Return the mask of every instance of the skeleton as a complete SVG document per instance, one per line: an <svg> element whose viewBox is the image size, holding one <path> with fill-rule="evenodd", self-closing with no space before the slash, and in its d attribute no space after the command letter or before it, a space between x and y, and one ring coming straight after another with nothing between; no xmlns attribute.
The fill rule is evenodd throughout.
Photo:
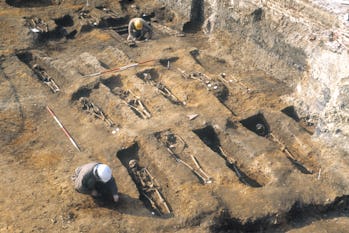
<svg viewBox="0 0 349 233"><path fill-rule="evenodd" d="M158 30L168 34L172 36L180 37L184 37L185 35L185 34L179 31L172 29L169 27L153 22L152 21L152 26Z"/></svg>
<svg viewBox="0 0 349 233"><path fill-rule="evenodd" d="M294 163L303 168L308 172L312 174L313 172L313 170L311 169L309 169L299 162L296 158L286 146L286 145L281 142L279 138L278 138L272 133L269 134L271 140L279 144L280 146L280 150L285 153L288 158Z"/></svg>
<svg viewBox="0 0 349 233"><path fill-rule="evenodd" d="M181 163L187 167L205 184L213 183L212 182L212 178L207 175L203 170L199 163L197 158L194 156L190 154L189 156L193 162L194 166L189 165L189 164L181 159L178 155L181 154L184 158L185 154L184 151L187 146L187 145L183 139L177 135L176 135L169 131L166 131L159 134L158 140L161 141L171 155L176 161Z"/></svg>
<svg viewBox="0 0 349 233"><path fill-rule="evenodd" d="M181 74L183 78L188 79L192 79L200 81L205 85L207 90L209 91L213 91L215 93L220 90L221 90L224 85L223 82L228 82L226 79L220 78L221 81L213 80L209 77L203 73L199 72L196 72L188 73L184 71L179 68L176 69L181 73Z"/></svg>
<svg viewBox="0 0 349 233"><path fill-rule="evenodd" d="M82 8L79 12L79 19L80 19L85 22L89 25L95 26L98 25L99 21L99 19L98 18L91 15L89 10L83 9Z"/></svg>
<svg viewBox="0 0 349 233"><path fill-rule="evenodd" d="M183 102L182 102L173 94L172 93L166 86L159 82L154 81L150 74L151 73L143 73L143 80L147 83L151 85L157 89L165 98L169 99L172 103L180 105L184 105Z"/></svg>
<svg viewBox="0 0 349 233"><path fill-rule="evenodd" d="M50 87L50 88L53 92L54 93L59 92L57 91L61 91L55 82L48 74L44 69L37 64L34 64L32 67L32 68L34 72L39 78L39 80L43 82L45 84Z"/></svg>
<svg viewBox="0 0 349 233"><path fill-rule="evenodd" d="M229 111L235 116L237 116L237 114L230 108L226 106L225 101L228 96L229 92L227 87L226 86L222 81L218 80L214 80L209 77L203 73L199 72L196 72L188 73L178 68L177 69L185 79L192 79L197 80L203 83L208 91L213 92L214 95L226 108Z"/></svg>
<svg viewBox="0 0 349 233"><path fill-rule="evenodd" d="M190 79L197 80L203 83L208 91L210 91L219 99L225 98L226 92L225 94L225 90L227 90L226 86L224 84L224 80L216 80L212 79L203 73L199 72L196 72L188 73L178 68L177 69L185 79ZM235 113L232 114L236 115Z"/></svg>
<svg viewBox="0 0 349 233"><path fill-rule="evenodd" d="M195 80L198 80L205 84L206 88L208 91L212 91L215 93L222 89L222 88L224 85L221 81L213 80L209 77L203 73L199 72L192 72L188 77Z"/></svg>
<svg viewBox="0 0 349 233"><path fill-rule="evenodd" d="M102 10L104 12L110 16L111 17L115 18L119 17L116 13L109 8L105 7L103 7Z"/></svg>
<svg viewBox="0 0 349 233"><path fill-rule="evenodd" d="M181 73L181 76L186 79L190 79L191 78L190 75L191 74L189 74L183 70L179 68L176 69Z"/></svg>
<svg viewBox="0 0 349 233"><path fill-rule="evenodd" d="M223 82L227 84L228 85L232 85L230 84L234 81L236 83L237 83L245 89L246 89L247 93L250 93L252 90L243 83L235 78L235 77L232 76L231 75L229 80L228 81L225 73L221 73L218 78Z"/></svg>
<svg viewBox="0 0 349 233"><path fill-rule="evenodd" d="M234 171L241 182L245 184L249 185L244 176L242 175L237 166L237 162L232 156L227 154L220 145L218 148L219 148L220 153L229 165Z"/></svg>
<svg viewBox="0 0 349 233"><path fill-rule="evenodd" d="M27 18L26 25L27 26L29 27L31 31L36 32L44 33L48 32L48 27L47 23L42 20L42 19L35 16L31 18Z"/></svg>
<svg viewBox="0 0 349 233"><path fill-rule="evenodd" d="M140 99L140 97L136 96L133 92L129 90L125 91L119 88L115 88L113 91L113 93L119 96L125 104L131 108L134 111L142 118L145 119L147 119L151 118L151 114Z"/></svg>
<svg viewBox="0 0 349 233"><path fill-rule="evenodd" d="M112 120L111 120L105 115L103 111L87 98L85 97L81 97L79 100L82 106L82 109L86 111L96 117L102 120L106 123L108 127L112 127L115 126L115 125Z"/></svg>
<svg viewBox="0 0 349 233"><path fill-rule="evenodd" d="M153 176L151 174L147 168L141 167L139 165L137 161L135 160L130 160L129 163L129 169L133 178L139 189L142 195L148 200L151 205L152 209L159 213L160 215L165 214L170 214L171 212L170 208L169 207L159 190L160 186Z"/></svg>

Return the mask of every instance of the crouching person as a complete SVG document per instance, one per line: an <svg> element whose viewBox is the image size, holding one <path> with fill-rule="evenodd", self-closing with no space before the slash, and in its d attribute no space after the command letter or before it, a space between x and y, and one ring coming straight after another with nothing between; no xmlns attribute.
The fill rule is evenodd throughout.
<svg viewBox="0 0 349 233"><path fill-rule="evenodd" d="M150 24L143 19L141 18L134 18L130 20L128 27L128 36L127 41L143 40L147 40L151 39L153 34L153 30Z"/></svg>
<svg viewBox="0 0 349 233"><path fill-rule="evenodd" d="M81 166L75 169L75 173L72 178L75 183L75 187L76 191L84 194L88 194L96 198L100 198L106 201L111 201L118 202L119 198L117 186L111 170L110 167L105 164L93 162Z"/></svg>

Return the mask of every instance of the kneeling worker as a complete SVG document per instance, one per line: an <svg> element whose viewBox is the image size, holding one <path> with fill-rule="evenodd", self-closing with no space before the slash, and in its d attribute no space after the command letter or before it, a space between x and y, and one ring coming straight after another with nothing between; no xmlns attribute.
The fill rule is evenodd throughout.
<svg viewBox="0 0 349 233"><path fill-rule="evenodd" d="M134 18L129 22L128 29L128 36L127 40L129 41L140 40L146 39L147 40L151 39L153 31L153 30L149 23L147 23L144 19L140 18Z"/></svg>
<svg viewBox="0 0 349 233"><path fill-rule="evenodd" d="M117 186L115 182L113 175L112 177L112 172L109 166L101 163L92 162L81 166L76 168L74 176L72 178L75 183L75 189L79 192L85 194L89 194L96 198L101 198L104 200L112 200L117 203L119 199Z"/></svg>

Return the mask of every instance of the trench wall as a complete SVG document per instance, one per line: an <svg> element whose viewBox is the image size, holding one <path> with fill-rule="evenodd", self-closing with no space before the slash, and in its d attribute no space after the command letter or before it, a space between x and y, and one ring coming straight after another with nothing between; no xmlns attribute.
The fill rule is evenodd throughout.
<svg viewBox="0 0 349 233"><path fill-rule="evenodd" d="M321 1L289 0L285 1L251 0L206 0L201 3L204 7L203 14L204 20L201 24L202 31L214 42L220 40L231 41L228 45L234 53L239 53L240 57L257 69L262 69L293 88L294 92L290 95L284 96L284 100L295 106L299 116L310 116L309 123L317 125L314 137L322 138L328 143L333 143L349 151L349 146L345 147L349 134L349 58L348 54L349 44L349 20L348 16L349 6L336 1ZM189 21L195 19L193 6L197 6L199 0L184 0L178 1L158 0L166 4L181 16L184 24Z"/></svg>

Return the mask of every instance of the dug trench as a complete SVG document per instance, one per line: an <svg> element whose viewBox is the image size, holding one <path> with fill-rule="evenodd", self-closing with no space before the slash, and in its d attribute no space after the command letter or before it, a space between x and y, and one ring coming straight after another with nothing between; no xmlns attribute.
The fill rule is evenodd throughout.
<svg viewBox="0 0 349 233"><path fill-rule="evenodd" d="M343 197L338 197L331 203L324 205L317 205L313 204L309 205L305 205L297 202L292 207L289 212L285 213L281 216L273 215L250 221L243 222L240 220L232 218L226 210L222 210L220 214L214 219L215 223L210 228L212 232L285 232L295 228L300 228L311 223L311 222L320 218L323 219L328 219L346 216L348 216L348 196L341 196Z"/></svg>
<svg viewBox="0 0 349 233"><path fill-rule="evenodd" d="M161 192L161 186L152 175L147 167L142 167L143 160L143 156L138 155L139 148L137 143L136 143L130 147L118 152L117 156L123 165L123 166L127 168L128 172L136 186L138 190L140 195L140 199L144 204L151 212L153 214L160 216L171 216L171 212L170 205L166 201Z"/></svg>
<svg viewBox="0 0 349 233"><path fill-rule="evenodd" d="M3 107L2 108L3 110L1 118L2 118L1 125L1 132L3 132L1 140L2 142L2 146L9 143L13 140L20 136L24 129L25 120L25 116L23 110L22 104L21 104L19 96L18 96L16 88L12 82L1 69L0 74L2 78L2 83L1 81L2 86L7 86L7 91L3 92L4 96L3 102L1 103Z"/></svg>
<svg viewBox="0 0 349 233"><path fill-rule="evenodd" d="M281 151L283 151L287 157L298 170L305 174L311 174L314 172L311 170L306 168L302 162L299 162L292 152L290 152L286 145L285 145L272 133L269 125L267 121L262 113L259 113L255 115L242 120L240 122L242 125L259 136L264 137L265 137L278 144L279 144Z"/></svg>
<svg viewBox="0 0 349 233"><path fill-rule="evenodd" d="M212 150L220 156L226 160L226 163L228 167L234 171L236 175L243 184L256 188L261 187L263 186L255 180L251 178L239 169L237 163L234 158L226 154L221 146L220 141L212 126L207 126L207 127L200 129L194 130L194 133L197 134L200 139Z"/></svg>
<svg viewBox="0 0 349 233"><path fill-rule="evenodd" d="M23 52L18 52L16 56L33 71L34 75L37 79L39 81L43 84L47 85L48 88L54 93L60 92L60 87L64 88L66 81L60 72L58 71L48 63L44 62L50 59L46 54L42 54L38 51L21 51Z"/></svg>
<svg viewBox="0 0 349 233"><path fill-rule="evenodd" d="M281 40L279 49L276 44L268 54L269 45L258 36L271 29L263 10L254 10L248 14L244 25L234 21L237 32L226 40L213 40L201 31L207 17L205 1L190 1L189 17L183 17L172 8L154 1L108 1L95 7L73 1L64 1L57 7L50 1L34 1L28 4L21 1L3 1L0 17L10 12L22 30L29 30L24 18L29 19L40 6L40 12L33 22L42 25L29 32L28 40L35 40L26 47L19 41L5 42L8 50L1 58L1 124L1 151L3 159L0 165L6 177L16 175L16 179L3 181L8 189L0 191L0 197L6 197L0 216L0 228L10 232L15 228L26 232L47 229L53 232L63 230L74 232L222 232L281 232L298 229L314 222L348 216L347 180L337 176L331 165L334 158L326 158L324 145L311 139L315 127L309 123L306 115L299 115L294 107L280 98L292 91L290 80L299 79L304 69L304 53L287 44L279 33L270 33ZM75 192L69 178L76 167L93 160L107 163L111 166L120 191L121 203L108 206L92 202L91 198ZM138 42L131 48L127 42L127 22L135 16L147 19L154 26L154 38L145 42ZM76 151L44 109L50 104L81 147L81 152ZM273 64L272 71L250 59L251 53ZM21 194L27 198L22 207L16 204L16 200L22 200ZM10 30L14 38L19 38L20 31ZM244 39L252 27L251 41ZM294 68L293 59L302 67ZM119 69L131 64L138 64L126 69ZM55 89L48 81L54 82L59 90ZM244 57L240 51L250 52ZM274 57L281 50L281 56Z"/></svg>

